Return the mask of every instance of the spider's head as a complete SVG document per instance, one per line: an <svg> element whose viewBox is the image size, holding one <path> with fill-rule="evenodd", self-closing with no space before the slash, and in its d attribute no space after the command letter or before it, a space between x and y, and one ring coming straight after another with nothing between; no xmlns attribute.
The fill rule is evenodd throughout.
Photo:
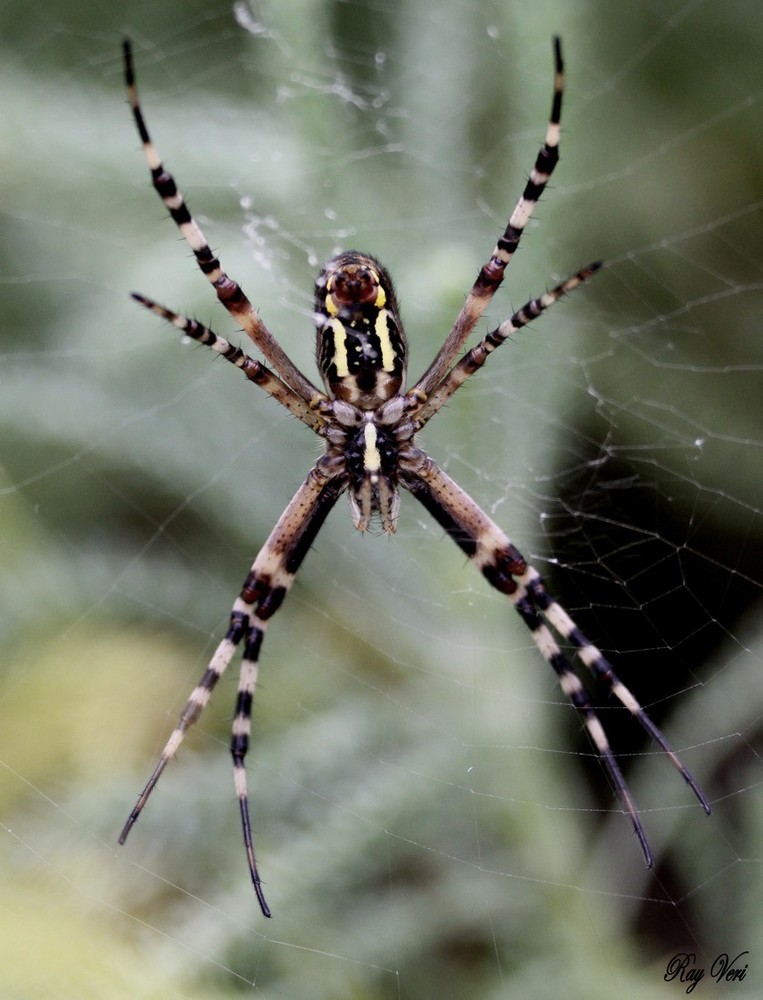
<svg viewBox="0 0 763 1000"><path fill-rule="evenodd" d="M328 261L315 283L315 317L317 336L317 363L329 394L365 410L375 409L403 389L405 377L407 346L392 281L385 268L373 257L354 251L347 251Z"/></svg>

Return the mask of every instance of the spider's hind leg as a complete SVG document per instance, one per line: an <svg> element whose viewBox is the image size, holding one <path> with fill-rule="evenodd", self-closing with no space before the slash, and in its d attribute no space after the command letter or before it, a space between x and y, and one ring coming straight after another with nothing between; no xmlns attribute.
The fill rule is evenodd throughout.
<svg viewBox="0 0 763 1000"><path fill-rule="evenodd" d="M199 682L192 692L149 780L141 793L120 834L119 843L124 844L170 759L174 757L191 725L196 721L207 704L218 681L228 666L238 646L244 642L231 742L235 787L241 815L243 836L251 880L263 914L269 918L271 912L265 900L254 850L248 802L245 760L249 745L252 706L258 673L260 651L267 623L280 607L306 554L330 510L346 487L346 477L330 471L327 463L320 458L288 505L255 560L232 610L228 631L218 646Z"/></svg>
<svg viewBox="0 0 763 1000"><path fill-rule="evenodd" d="M548 593L538 572L531 567L527 567L523 576L519 578L535 606L546 620L564 639L575 647L581 660L592 673L629 711L670 760L689 786L707 814L711 814L711 807L702 789L682 762L659 728L654 724L629 688L618 678L609 662L598 647L591 643L562 606Z"/></svg>
<svg viewBox="0 0 763 1000"><path fill-rule="evenodd" d="M501 530L462 489L423 452L412 449L406 457L401 483L417 498L475 565L490 584L510 600L530 632L537 648L556 673L561 687L579 713L605 770L629 818L641 845L646 863L650 868L654 861L635 803L586 689L560 646L555 634L576 647L581 660L630 711L666 754L695 794L706 813L710 812L709 803L696 781L632 694L619 680L601 651L588 640L567 613L546 591L540 576Z"/></svg>

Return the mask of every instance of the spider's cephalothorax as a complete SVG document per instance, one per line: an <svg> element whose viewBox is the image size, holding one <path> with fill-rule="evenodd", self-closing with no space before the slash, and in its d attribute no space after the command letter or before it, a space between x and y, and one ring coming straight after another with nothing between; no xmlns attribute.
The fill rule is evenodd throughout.
<svg viewBox="0 0 763 1000"><path fill-rule="evenodd" d="M320 273L315 286L315 316L317 336L317 363L328 393L335 398L351 403L363 410L374 409L404 388L407 345L391 279L383 266L373 257L349 250L332 259Z"/></svg>
<svg viewBox="0 0 763 1000"><path fill-rule="evenodd" d="M377 259L353 250L342 253L326 264L315 285L318 366L327 392L323 394L289 359L237 283L225 273L152 144L139 105L129 41L124 44L125 74L130 104L154 185L222 304L255 344L268 364L255 360L210 329L136 293L138 302L225 358L323 440L326 450L312 467L256 557L232 609L229 626L185 708L119 837L123 844L165 768L210 697L238 647L243 650L231 743L235 782L250 876L263 913L270 917L255 858L249 812L245 765L261 646L269 619L278 611L313 540L342 492L348 492L355 527L365 531L376 516L387 533L395 530L402 488L420 502L477 568L488 583L511 602L580 717L639 840L648 866L654 862L636 807L586 689L562 646L572 647L583 667L631 713L685 779L707 814L711 810L704 793L632 693L621 683L607 659L548 592L541 578L495 522L414 442L414 436L509 337L591 276L600 265L590 265L521 308L456 360L486 307L500 285L528 221L558 160L563 74L560 42L554 39L555 75L552 108L545 139L523 192L433 362L410 390L405 390L406 342L391 279Z"/></svg>

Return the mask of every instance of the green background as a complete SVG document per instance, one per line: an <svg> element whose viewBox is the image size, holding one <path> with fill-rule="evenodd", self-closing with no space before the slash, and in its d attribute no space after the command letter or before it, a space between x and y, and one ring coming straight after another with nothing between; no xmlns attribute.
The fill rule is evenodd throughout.
<svg viewBox="0 0 763 1000"><path fill-rule="evenodd" d="M2 336L0 359L2 574L0 578L0 996L357 998L685 996L686 984L662 981L670 956L689 951L709 971L699 991L757 997L763 984L760 628L761 256L761 15L759 2L277 2L247 5L183 3L0 5ZM158 147L220 254L296 362L313 377L310 286L321 261L349 245L378 254L396 276L416 375L431 359L514 202L542 139L552 89L551 35L562 34L568 73L561 166L489 315L495 320L588 260L605 258L606 271L501 351L428 429L424 444L508 532L658 720L713 800L714 816L704 817L675 773L601 697L602 714L632 784L659 866L649 873L575 717L521 624L409 497L395 538L357 536L340 500L266 640L248 764L256 842L273 921L261 918L246 875L227 747L235 665L122 850L115 837L220 634L249 563L317 453L313 437L224 364L185 344L128 300L134 288L236 337L152 191L123 94L120 39L132 36L144 111ZM749 950L747 979L729 985L707 981L713 957Z"/></svg>

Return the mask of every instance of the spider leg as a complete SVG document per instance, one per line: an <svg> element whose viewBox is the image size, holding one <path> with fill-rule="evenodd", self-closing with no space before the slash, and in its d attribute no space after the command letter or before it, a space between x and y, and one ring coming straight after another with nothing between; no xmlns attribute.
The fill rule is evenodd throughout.
<svg viewBox="0 0 763 1000"><path fill-rule="evenodd" d="M525 572L515 578L526 589L527 597L536 610L554 629L561 636L575 647L581 660L592 673L632 714L670 760L689 786L707 814L711 814L711 807L701 788L658 728L626 685L618 678L609 662L599 649L589 641L563 607L549 594L539 573L531 566L526 566Z"/></svg>
<svg viewBox="0 0 763 1000"><path fill-rule="evenodd" d="M401 459L401 484L415 496L477 567L491 586L507 596L528 628L538 649L557 674L561 688L580 714L599 757L628 816L641 846L647 866L652 867L654 860L632 796L587 692L553 633L575 646L582 661L626 707L666 754L695 794L706 813L710 813L710 805L698 784L630 691L617 677L601 651L589 641L562 607L548 594L539 575L502 531L461 488L424 453L411 448Z"/></svg>
<svg viewBox="0 0 763 1000"><path fill-rule="evenodd" d="M328 403L328 398L323 394L318 393L316 399L309 403L296 393L278 376L263 364L247 355L244 351L199 322L185 317L138 293L130 293L136 301L180 330L187 336L208 347L243 371L245 377L262 389L317 434L323 436L326 426L326 419L317 410L318 403Z"/></svg>
<svg viewBox="0 0 763 1000"><path fill-rule="evenodd" d="M560 38L554 37L554 55L555 73L552 106L544 143L538 154L522 195L517 202L503 233L499 238L490 259L482 268L444 343L430 366L414 387L426 395L439 383L502 282L506 270L517 248L523 233L559 159L560 123L564 78Z"/></svg>
<svg viewBox="0 0 763 1000"><path fill-rule="evenodd" d="M164 167L147 129L140 105L135 77L131 42L125 38L123 45L125 79L129 102L151 174L154 187L193 253L200 269L213 287L220 301L286 383L307 402L320 395L319 390L300 372L274 338L237 282L228 276L212 251L198 223L192 215L172 176Z"/></svg>
<svg viewBox="0 0 763 1000"><path fill-rule="evenodd" d="M602 267L602 262L595 262L570 277L543 295L528 302L495 329L491 331L453 366L422 404L416 409L413 415L418 430L447 402L466 380L482 367L492 352L519 330L535 319L562 297L581 285Z"/></svg>
<svg viewBox="0 0 763 1000"><path fill-rule="evenodd" d="M245 760L249 743L252 704L258 674L259 654L268 621L281 605L306 554L330 510L346 487L346 476L336 472L323 458L313 468L290 502L254 561L240 593L233 606L228 631L218 646L200 680L192 692L150 778L140 795L119 836L119 844L124 843L170 759L174 757L191 725L197 720L239 645L244 643L231 740L235 787L240 809L244 842L251 879L263 914L267 917L272 915L264 897L254 850L248 802Z"/></svg>

